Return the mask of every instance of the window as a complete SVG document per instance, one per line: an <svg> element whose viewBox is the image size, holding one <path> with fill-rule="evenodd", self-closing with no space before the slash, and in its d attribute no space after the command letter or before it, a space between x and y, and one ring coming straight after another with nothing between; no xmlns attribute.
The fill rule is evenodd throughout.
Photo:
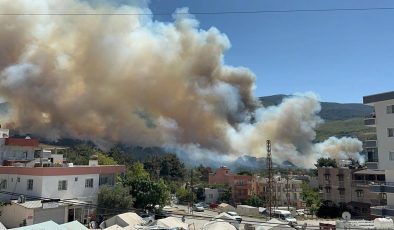
<svg viewBox="0 0 394 230"><path fill-rule="evenodd" d="M389 152L389 160L393 161L394 159L394 152Z"/></svg>
<svg viewBox="0 0 394 230"><path fill-rule="evenodd" d="M67 190L67 180L60 180L58 183L58 189L59 191L66 190Z"/></svg>
<svg viewBox="0 0 394 230"><path fill-rule="evenodd" d="M17 182L20 182L20 177L18 177L17 180Z"/></svg>
<svg viewBox="0 0 394 230"><path fill-rule="evenodd" d="M340 174L339 176L338 174L338 181L344 181L344 175Z"/></svg>
<svg viewBox="0 0 394 230"><path fill-rule="evenodd" d="M343 190L339 190L339 195L344 196L345 194L345 190L341 189Z"/></svg>
<svg viewBox="0 0 394 230"><path fill-rule="evenodd" d="M75 177L75 182L79 181L78 180L78 177Z"/></svg>
<svg viewBox="0 0 394 230"><path fill-rule="evenodd" d="M91 179L86 179L85 182L85 188L93 188L93 178L89 178Z"/></svg>
<svg viewBox="0 0 394 230"><path fill-rule="evenodd" d="M394 137L394 128L389 128L387 129L388 133L388 137Z"/></svg>
<svg viewBox="0 0 394 230"><path fill-rule="evenodd" d="M394 112L394 105L390 105L386 107L387 109L387 114L393 114Z"/></svg>
<svg viewBox="0 0 394 230"><path fill-rule="evenodd" d="M357 197L363 197L364 193L363 190L356 190Z"/></svg>
<svg viewBox="0 0 394 230"><path fill-rule="evenodd" d="M330 193L331 192L331 188L330 187L326 187L326 189L325 187L326 193Z"/></svg>
<svg viewBox="0 0 394 230"><path fill-rule="evenodd" d="M7 180L3 179L1 182L1 184L0 188L3 189L7 189Z"/></svg>
<svg viewBox="0 0 394 230"><path fill-rule="evenodd" d="M380 198L384 200L388 199L387 198L387 197L386 193L380 193Z"/></svg>
<svg viewBox="0 0 394 230"><path fill-rule="evenodd" d="M329 174L325 174L325 180L328 181L330 180L330 175Z"/></svg>
<svg viewBox="0 0 394 230"><path fill-rule="evenodd" d="M33 179L28 179L27 182L27 190L33 190Z"/></svg>

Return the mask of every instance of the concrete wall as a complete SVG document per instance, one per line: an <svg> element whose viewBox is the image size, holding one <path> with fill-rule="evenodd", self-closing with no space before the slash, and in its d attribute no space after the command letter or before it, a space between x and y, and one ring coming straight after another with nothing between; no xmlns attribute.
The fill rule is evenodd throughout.
<svg viewBox="0 0 394 230"><path fill-rule="evenodd" d="M217 203L217 202L219 198L219 193L218 189L214 189L206 188L204 189L205 195L205 203L209 204L213 203Z"/></svg>
<svg viewBox="0 0 394 230"><path fill-rule="evenodd" d="M390 160L389 156L389 152L394 152L394 137L388 137L387 128L394 128L394 113L388 115L386 107L390 105L394 105L394 99L392 100L383 101L374 103L375 110L376 116L376 127L378 144L378 149L379 169L394 169L394 160Z"/></svg>
<svg viewBox="0 0 394 230"><path fill-rule="evenodd" d="M0 222L1 222L8 228L15 228L20 226L24 219L26 220L27 225L32 225L34 220L34 213L33 209L28 209L19 205L15 204L11 204L13 205L9 205L1 207L0 206L1 213L0 218Z"/></svg>

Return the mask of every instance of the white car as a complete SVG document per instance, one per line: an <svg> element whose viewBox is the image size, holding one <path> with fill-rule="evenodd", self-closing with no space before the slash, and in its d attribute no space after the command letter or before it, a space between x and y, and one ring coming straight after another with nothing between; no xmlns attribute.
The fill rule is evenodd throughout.
<svg viewBox="0 0 394 230"><path fill-rule="evenodd" d="M204 212L204 207L196 205L193 205L193 211L200 212Z"/></svg>
<svg viewBox="0 0 394 230"><path fill-rule="evenodd" d="M240 223L242 222L242 217L237 214L236 212L231 211L226 213L232 216Z"/></svg>

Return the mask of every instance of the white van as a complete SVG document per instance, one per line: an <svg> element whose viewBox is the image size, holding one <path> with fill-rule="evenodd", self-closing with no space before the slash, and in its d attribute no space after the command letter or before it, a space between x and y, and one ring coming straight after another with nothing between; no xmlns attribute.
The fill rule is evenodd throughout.
<svg viewBox="0 0 394 230"><path fill-rule="evenodd" d="M297 222L297 221L292 215L290 211L282 210L274 210L273 213L273 217L286 222L296 224Z"/></svg>

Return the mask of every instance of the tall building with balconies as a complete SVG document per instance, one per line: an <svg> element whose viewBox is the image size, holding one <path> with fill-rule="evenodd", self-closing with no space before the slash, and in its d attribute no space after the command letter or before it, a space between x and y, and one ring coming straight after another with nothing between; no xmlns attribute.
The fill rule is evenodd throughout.
<svg viewBox="0 0 394 230"><path fill-rule="evenodd" d="M384 170L386 183L380 184L370 185L370 191L381 195L387 197L387 205L383 206L375 206L371 207L371 214L378 216L389 216L394 217L394 91L366 96L363 99L364 104L370 105L374 107L375 112L365 119L364 124L368 126L376 127L376 140L370 140L364 143L364 147L368 154L367 165L371 168L376 168Z"/></svg>

